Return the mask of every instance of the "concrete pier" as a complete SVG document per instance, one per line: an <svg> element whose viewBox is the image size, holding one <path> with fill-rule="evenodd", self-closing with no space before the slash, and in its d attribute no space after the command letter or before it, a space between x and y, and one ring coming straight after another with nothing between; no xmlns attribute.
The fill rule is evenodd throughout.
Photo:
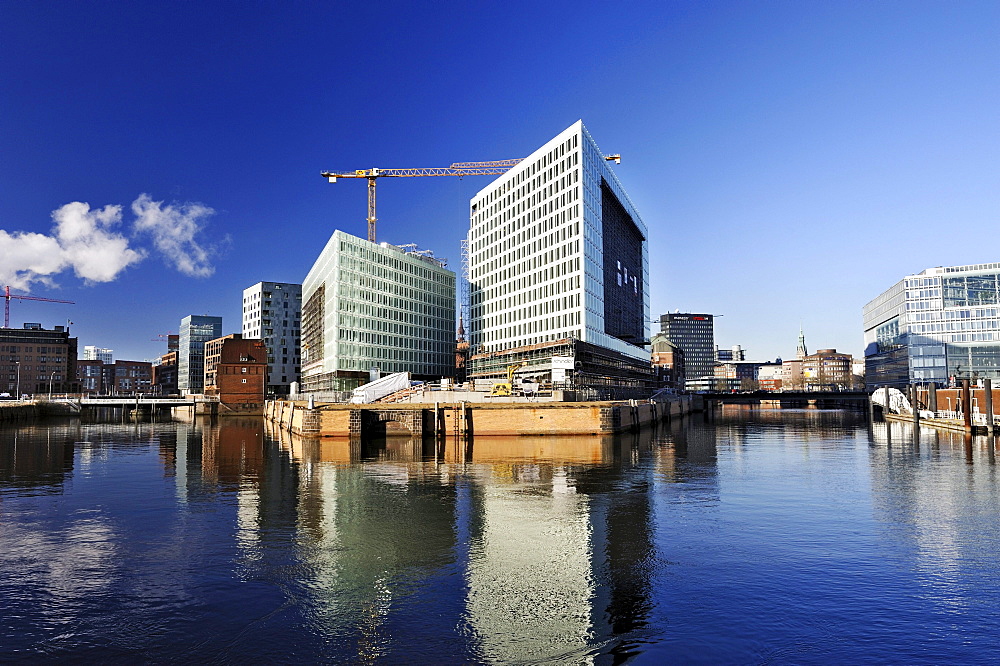
<svg viewBox="0 0 1000 666"><path fill-rule="evenodd" d="M692 396L673 396L671 401L620 401L548 403L491 403L465 402L422 404L404 403L353 405L316 403L311 410L306 402L270 401L265 406L265 417L284 431L315 437L430 436L464 438L472 436L530 436L611 434L626 432L689 413L694 403Z"/></svg>

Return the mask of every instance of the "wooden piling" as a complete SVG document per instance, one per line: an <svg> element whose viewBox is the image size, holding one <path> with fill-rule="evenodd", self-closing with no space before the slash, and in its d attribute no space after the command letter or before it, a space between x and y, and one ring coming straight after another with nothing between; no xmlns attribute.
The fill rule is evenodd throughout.
<svg viewBox="0 0 1000 666"><path fill-rule="evenodd" d="M993 434L995 431L992 393L991 378L984 378L983 383L983 387L985 400L986 424L988 434Z"/></svg>
<svg viewBox="0 0 1000 666"><path fill-rule="evenodd" d="M972 432L972 408L970 390L970 380L964 378L961 382L961 400L963 412L963 420L964 426L967 432Z"/></svg>

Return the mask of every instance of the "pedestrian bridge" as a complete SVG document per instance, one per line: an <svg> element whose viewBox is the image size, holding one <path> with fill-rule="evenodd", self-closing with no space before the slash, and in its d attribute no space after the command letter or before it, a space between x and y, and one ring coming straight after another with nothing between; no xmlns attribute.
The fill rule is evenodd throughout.
<svg viewBox="0 0 1000 666"><path fill-rule="evenodd" d="M177 407L191 407L201 405L211 405L219 402L218 397L190 396L179 397L173 396L168 397L160 396L102 396L96 397L86 396L77 400L69 399L61 401L79 408L98 407L111 407L159 409Z"/></svg>
<svg viewBox="0 0 1000 666"><path fill-rule="evenodd" d="M793 406L811 403L820 406L835 406L845 403L861 405L867 404L870 395L864 391L755 391L744 393L702 393L703 400L727 404L744 404L764 402L779 402L786 406Z"/></svg>

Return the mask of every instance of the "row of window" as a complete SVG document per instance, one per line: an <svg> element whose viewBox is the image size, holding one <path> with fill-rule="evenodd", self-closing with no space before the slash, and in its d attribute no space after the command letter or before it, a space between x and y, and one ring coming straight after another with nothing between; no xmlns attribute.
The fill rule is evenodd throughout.
<svg viewBox="0 0 1000 666"><path fill-rule="evenodd" d="M478 316L500 312L508 312L517 307L537 302L541 300L579 290L580 286L580 275L576 275L540 284L522 291L502 292L487 289L488 300L483 302L483 292L477 292L474 299L476 306L474 310ZM579 294L577 292L575 305L579 306Z"/></svg>
<svg viewBox="0 0 1000 666"><path fill-rule="evenodd" d="M996 320L963 320L959 321L925 324L910 324L909 327L910 332L917 333L925 333L946 332L976 330L996 330L1000 329L1000 321Z"/></svg>
<svg viewBox="0 0 1000 666"><path fill-rule="evenodd" d="M529 229L554 218L554 213L563 209L580 199L579 187L572 187L578 182L579 170L574 170L549 187L543 197L539 194L529 196L525 201L514 203L509 209L503 208L489 215L500 215L494 219L485 214L480 216L480 220L473 219L470 231L470 250L474 253L474 257L495 247L498 241L510 239L511 235L521 229ZM483 218L491 222L485 228L493 230L487 236L482 236L482 227L475 227Z"/></svg>
<svg viewBox="0 0 1000 666"><path fill-rule="evenodd" d="M561 212L557 215L508 236L497 244L472 257L473 268L470 275L474 279L478 279L498 269L571 239L580 237L580 222L572 220L578 214L579 206ZM577 240L575 249L579 250L579 241Z"/></svg>
<svg viewBox="0 0 1000 666"><path fill-rule="evenodd" d="M508 173L508 177L489 193L472 205L473 216L472 222L474 227L481 222L483 215L494 215L502 208L508 207L515 194L519 198L523 197L532 189L548 183L567 169L567 153L573 159L574 165L578 160L578 153L571 153L578 145L578 135L574 134L531 164L520 163L515 169ZM495 218L483 231L491 231L500 220ZM476 232L471 232L469 240L474 240ZM490 207L490 211L483 208Z"/></svg>

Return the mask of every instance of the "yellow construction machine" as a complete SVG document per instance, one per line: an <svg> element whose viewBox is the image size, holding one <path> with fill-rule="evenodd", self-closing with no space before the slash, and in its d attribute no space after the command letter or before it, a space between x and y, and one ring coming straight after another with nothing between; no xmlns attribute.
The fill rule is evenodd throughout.
<svg viewBox="0 0 1000 666"><path fill-rule="evenodd" d="M511 364L506 367L507 377L506 383L497 383L492 386L491 396L496 397L508 397L513 395L513 379L516 371L525 365L522 361L521 363Z"/></svg>

